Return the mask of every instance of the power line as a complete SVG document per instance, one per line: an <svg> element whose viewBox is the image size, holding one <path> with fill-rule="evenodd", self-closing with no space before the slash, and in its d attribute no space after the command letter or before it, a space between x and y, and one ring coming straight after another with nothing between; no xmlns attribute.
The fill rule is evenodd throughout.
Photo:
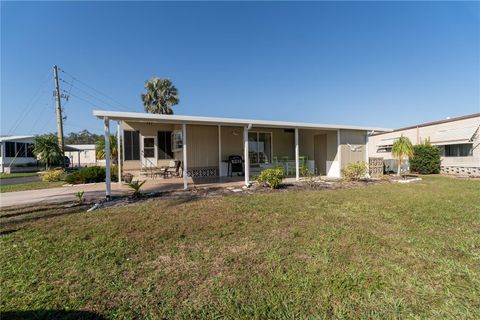
<svg viewBox="0 0 480 320"><path fill-rule="evenodd" d="M111 105L111 103L104 100L90 93L89 92L78 87L73 85L73 84L66 81L62 79L59 79L63 82L71 85L71 88L73 88L76 90L80 91L85 94L89 96L94 99L95 99L108 106L109 106L114 109L118 109L126 111L124 110L126 109L121 109L118 107ZM70 94L72 92L68 93L64 90L63 90L66 94Z"/></svg>
<svg viewBox="0 0 480 320"><path fill-rule="evenodd" d="M81 97L74 94L71 94L72 96L77 98L93 106L102 110L106 110L105 109L86 99Z"/></svg>
<svg viewBox="0 0 480 320"><path fill-rule="evenodd" d="M92 90L116 103L119 107L119 109L122 109L126 111L129 111L129 107L126 106L119 102L115 99L104 93L93 87L82 81L73 75L66 71L60 68L58 69L63 73L67 74L73 79L79 83L87 87Z"/></svg>
<svg viewBox="0 0 480 320"><path fill-rule="evenodd" d="M50 72L47 72L43 78L37 90L20 114L13 124L8 132L8 134L10 134L15 131L18 127L25 119L28 114L32 111L33 107L34 106L33 101L39 98L41 96L38 96L41 91L44 87L48 79L47 76L48 76Z"/></svg>

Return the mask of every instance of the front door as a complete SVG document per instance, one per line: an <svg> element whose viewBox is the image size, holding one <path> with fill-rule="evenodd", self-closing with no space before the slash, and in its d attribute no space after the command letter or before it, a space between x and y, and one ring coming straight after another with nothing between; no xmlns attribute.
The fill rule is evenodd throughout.
<svg viewBox="0 0 480 320"><path fill-rule="evenodd" d="M157 152L156 147L157 143L156 141L156 137L143 137L142 144L142 159L143 167L156 167L157 165Z"/></svg>

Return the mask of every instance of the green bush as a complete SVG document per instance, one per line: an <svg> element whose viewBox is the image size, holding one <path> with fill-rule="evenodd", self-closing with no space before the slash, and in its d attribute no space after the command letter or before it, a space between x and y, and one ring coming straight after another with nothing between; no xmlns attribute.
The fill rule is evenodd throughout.
<svg viewBox="0 0 480 320"><path fill-rule="evenodd" d="M441 162L439 148L428 143L427 143L414 146L414 153L413 157L409 160L410 166L410 170L422 174L435 174L440 172L440 166Z"/></svg>
<svg viewBox="0 0 480 320"><path fill-rule="evenodd" d="M64 170L60 169L57 169L53 170L49 170L42 174L42 181L50 182L54 182L63 180L64 176Z"/></svg>
<svg viewBox="0 0 480 320"><path fill-rule="evenodd" d="M106 177L106 171L104 167L96 166L92 166L94 167L90 167L82 168L81 170L74 172L70 174L66 177L66 181L71 184L93 183L100 182L104 182ZM111 181L115 182L118 181L118 176L116 166L112 166L110 172L111 170Z"/></svg>
<svg viewBox="0 0 480 320"><path fill-rule="evenodd" d="M341 171L343 179L350 181L351 180L359 180L366 177L366 176L368 172L368 167L366 163L364 162L357 162L355 163L351 163L347 164Z"/></svg>
<svg viewBox="0 0 480 320"><path fill-rule="evenodd" d="M312 173L306 165L301 165L299 169L300 169L300 175L303 177L309 177L313 174Z"/></svg>
<svg viewBox="0 0 480 320"><path fill-rule="evenodd" d="M275 189L279 187L285 175L283 167L279 167L272 169L268 169L261 172L259 176L256 177L256 181L260 182L258 183L263 183L269 186L270 188Z"/></svg>

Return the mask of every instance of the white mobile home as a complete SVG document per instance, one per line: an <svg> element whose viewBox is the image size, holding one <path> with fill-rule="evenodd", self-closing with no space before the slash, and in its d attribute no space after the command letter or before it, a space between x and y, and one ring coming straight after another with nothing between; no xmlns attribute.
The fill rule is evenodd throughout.
<svg viewBox="0 0 480 320"><path fill-rule="evenodd" d="M394 141L402 135L410 139L413 144L419 144L428 140L434 145L440 147L441 157L441 172L451 174L473 175L480 176L480 113L410 126L385 133L380 133L370 136L368 146L370 157L381 157L387 160L392 160L391 149ZM396 172L397 164L393 169Z"/></svg>
<svg viewBox="0 0 480 320"><path fill-rule="evenodd" d="M300 166L305 165L318 174L333 177L340 177L340 169L349 163L360 161L368 162L368 155L366 149L367 131L389 131L389 129L357 126L241 119L155 114L102 111L94 111L94 116L104 121L106 138L110 135L110 121L118 121L123 143L122 163L124 172L138 173L145 169L166 166L172 160L181 161L182 173L185 189L189 177L195 178L208 177L220 177L229 175L229 159L233 156L241 157L244 169L245 184L249 185L252 172L259 172L263 169L279 165L284 166L288 174L299 178Z"/></svg>
<svg viewBox="0 0 480 320"><path fill-rule="evenodd" d="M14 170L29 166L37 166L37 160L33 154L34 140L34 136L4 136L0 138L0 173L9 173Z"/></svg>

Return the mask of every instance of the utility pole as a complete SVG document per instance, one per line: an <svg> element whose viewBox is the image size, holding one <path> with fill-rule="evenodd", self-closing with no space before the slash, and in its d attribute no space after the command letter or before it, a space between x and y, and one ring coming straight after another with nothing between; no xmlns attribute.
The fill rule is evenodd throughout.
<svg viewBox="0 0 480 320"><path fill-rule="evenodd" d="M63 131L63 122L61 104L60 93L58 77L58 70L57 65L54 65L54 72L55 86L56 106L57 126L57 130L58 142L62 152L62 159L63 167L65 168L64 144Z"/></svg>

